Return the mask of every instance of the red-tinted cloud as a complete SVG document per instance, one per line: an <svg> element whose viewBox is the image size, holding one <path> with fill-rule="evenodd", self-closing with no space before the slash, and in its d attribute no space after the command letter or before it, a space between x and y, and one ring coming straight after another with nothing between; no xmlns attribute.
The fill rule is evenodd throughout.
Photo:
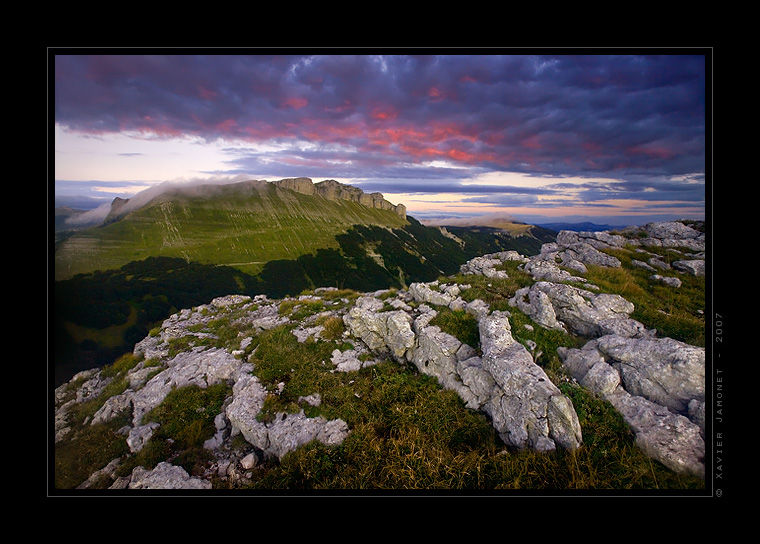
<svg viewBox="0 0 760 544"><path fill-rule="evenodd" d="M287 99L282 103L283 107L287 108L291 108L297 110L304 108L308 105L308 101L304 98L293 97Z"/></svg>
<svg viewBox="0 0 760 544"><path fill-rule="evenodd" d="M440 159L469 168L507 169L536 174L594 176L635 174L672 175L705 170L705 58L700 56L546 56L512 55L409 56L333 55L310 56L220 55L192 56L71 55L54 57L55 121L66 130L95 134L125 131L151 132L166 138L192 134L209 140L220 138L254 142L307 140L315 144L324 165L337 150L353 149L354 176L361 177L363 164L376 171L382 163L393 168L388 175L401 176L405 164ZM319 157L301 156L311 165Z"/></svg>

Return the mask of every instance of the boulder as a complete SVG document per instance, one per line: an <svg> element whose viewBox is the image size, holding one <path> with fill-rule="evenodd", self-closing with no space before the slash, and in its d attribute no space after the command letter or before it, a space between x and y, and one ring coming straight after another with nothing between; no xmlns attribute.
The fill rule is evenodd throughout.
<svg viewBox="0 0 760 544"><path fill-rule="evenodd" d="M694 399L705 401L705 350L670 338L626 338L614 335L607 335L596 340L595 347L618 372L625 388L630 394L642 396L675 412L684 414L688 413L689 402Z"/></svg>
<svg viewBox="0 0 760 544"><path fill-rule="evenodd" d="M233 399L226 410L226 415L230 422L232 436L242 434L246 441L263 452L265 459L274 458L282 459L284 455L300 446L316 440L328 445L339 444L349 432L347 424L340 419L328 420L320 416L315 418L306 417L303 411L295 414L276 413L272 421L267 422L259 421L257 417L268 394L255 375L237 381L233 389Z"/></svg>
<svg viewBox="0 0 760 544"><path fill-rule="evenodd" d="M680 222L673 221L671 222L652 222L643 226L643 230L649 238L665 240L692 240L700 238L701 234L700 232Z"/></svg>
<svg viewBox="0 0 760 544"><path fill-rule="evenodd" d="M675 471L704 477L704 350L667 338L628 338L616 336L606 336L588 342L582 349L559 348L558 353L564 366L580 385L610 402L623 417L636 436L636 443L645 453Z"/></svg>
<svg viewBox="0 0 760 544"><path fill-rule="evenodd" d="M415 301L442 306L448 307L455 298L451 294L440 291L436 282L430 283L412 283L409 287L408 292ZM436 289L431 288L436 286Z"/></svg>
<svg viewBox="0 0 760 544"><path fill-rule="evenodd" d="M633 312L635 306L618 295L596 293L568 285L541 281L529 287L519 289L509 303L517 307L540 325L549 329L562 330L582 336L593 337L611 333L638 336L647 334L643 325L629 318L629 314Z"/></svg>
<svg viewBox="0 0 760 544"><path fill-rule="evenodd" d="M692 259L690 260L680 260L672 263L672 267L679 271L695 276L705 276L705 261L702 259Z"/></svg>
<svg viewBox="0 0 760 544"><path fill-rule="evenodd" d="M689 226L677 221L672 222L655 222L647 224L641 227L631 229L635 234L642 237L638 239L640 244L644 246L674 248L684 248L694 251L705 251L705 235Z"/></svg>
<svg viewBox="0 0 760 544"><path fill-rule="evenodd" d="M534 281L561 282L566 282L588 283L585 278L578 276L574 276L568 272L559 268L555 261L558 253L543 253L523 265L523 270L527 273L531 275Z"/></svg>
<svg viewBox="0 0 760 544"><path fill-rule="evenodd" d="M698 425L686 418L640 396L632 395L620 388L605 397L624 418L636 436L636 444L645 454L678 473L695 475L701 478L705 478L705 443Z"/></svg>
<svg viewBox="0 0 760 544"><path fill-rule="evenodd" d="M194 489L207 490L212 488L211 482L200 478L191 477L182 467L175 466L165 462L159 462L152 471L139 466L133 469L129 485L129 489L174 489L187 490Z"/></svg>
<svg viewBox="0 0 760 544"><path fill-rule="evenodd" d="M543 370L535 363L525 347L512 337L508 317L502 312L494 312L479 322L481 345L483 352L482 367L489 372L496 385L485 408L493 420L494 426L506 444L519 448L531 448L541 451L553 450L557 445L570 450L578 449L583 441L579 421L571 403L550 380Z"/></svg>
<svg viewBox="0 0 760 544"><path fill-rule="evenodd" d="M462 345L458 339L449 334L442 332L437 326L428 326L420 331L415 349L410 352L410 360L418 369L421 373L435 377L444 388L455 390L461 395L461 381L457 371L457 354ZM465 402L471 400L467 398Z"/></svg>
<svg viewBox="0 0 760 544"><path fill-rule="evenodd" d="M649 277L653 281L660 282L672 287L676 288L681 287L682 283L680 279L673 277L664 277L658 274L655 274Z"/></svg>
<svg viewBox="0 0 760 544"><path fill-rule="evenodd" d="M407 351L414 347L415 335L412 329L412 318L408 313L402 310L387 312L377 311L383 307L382 301L375 299L379 304L375 304L365 301L353 307L342 319L350 333L364 342L371 351L379 353L387 353L400 361L405 359Z"/></svg>

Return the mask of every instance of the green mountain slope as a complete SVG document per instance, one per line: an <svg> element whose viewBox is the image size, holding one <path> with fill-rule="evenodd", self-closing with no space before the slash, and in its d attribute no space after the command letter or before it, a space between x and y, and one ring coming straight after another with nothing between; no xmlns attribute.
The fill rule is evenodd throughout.
<svg viewBox="0 0 760 544"><path fill-rule="evenodd" d="M336 236L346 232L353 225L369 225L394 228L406 225L406 220L393 210L372 208L350 200L332 199L316 194L306 195L273 183L251 181L233 184L177 189L161 194L145 205L103 225L81 231L61 243L55 254L55 280L62 280L79 273L116 269L129 262L157 256L182 258L189 262L230 266L249 274L257 274L267 262L279 259L292 259L326 248L337 248Z"/></svg>
<svg viewBox="0 0 760 544"><path fill-rule="evenodd" d="M227 294L266 295L277 299L325 286L367 292L393 287L402 288L415 281L427 281L457 273L461 264L477 255L514 249L528 255L538 252L542 241L533 236L511 236L496 229L456 229L456 236L428 227L394 209L383 209L388 202L376 200L378 208L352 200L302 192L310 189L300 181L294 191L276 183L248 182L240 184L208 187L163 194L131 212L125 200L117 200L112 206L112 214L103 226L80 231L57 244L54 299L55 367L56 380L68 379L78 370L110 363L174 311L204 303Z"/></svg>

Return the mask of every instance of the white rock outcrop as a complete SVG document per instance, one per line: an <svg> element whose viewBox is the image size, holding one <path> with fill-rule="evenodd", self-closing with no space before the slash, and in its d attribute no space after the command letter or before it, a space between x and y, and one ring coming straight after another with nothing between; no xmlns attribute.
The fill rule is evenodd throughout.
<svg viewBox="0 0 760 544"><path fill-rule="evenodd" d="M535 280L531 286L517 290L509 305L527 315L537 327L566 332L588 339L582 348L559 348L557 353L568 374L582 387L610 402L630 426L641 449L674 471L704 476L705 349L662 337L630 317L635 307L619 295L603 293L580 276L589 265L618 267L621 263L603 250L634 245L638 253L635 265L669 274L704 275L704 235L682 224L651 224L621 233L560 233L556 243L545 244L540 254L528 258L511 251L482 256L462 265L461 274L497 279L509 277L501 265L513 260ZM583 433L572 403L534 360L533 347L518 341L513 334L510 311L494 311L482 300L465 301L461 296L470 286L453 283L418 282L399 292L366 293L338 311L325 307L319 318L341 318L347 330L338 346L322 364L334 372L353 372L386 359L413 366L460 396L467 408L485 411L505 445L543 451L583 448ZM205 446L218 457L212 471L219 477L244 479L260 460L281 459L290 451L315 440L327 445L339 445L352 431L344 420L280 412L260 417L267 395L280 393L266 390L244 356L257 333L290 323L299 342L318 341L325 328L312 319L296 323L280 313L280 301L231 294L197 308L182 310L166 319L158 331L137 344L133 353L143 361L126 374L126 389L108 399L86 423L97 424L128 413L130 423L120 430L133 453L143 449L160 424L143 418L175 388L227 383L233 391L214 420L216 433ZM210 481L188 475L183 469L164 462L152 469L135 468L130 477L115 479L114 487L136 489L209 489ZM55 437L61 441L69 434L69 410L77 404L99 396L113 381L96 369L77 374L75 395L65 394L66 384L56 390ZM431 323L442 308L466 312L477 320L479 345L469 346ZM201 331L205 322L234 314L234 324L248 331L232 348L214 347L215 335ZM647 254L647 247L677 248L684 257L668 265ZM251 446L244 461L229 456L229 439L240 436ZM114 474L119 460L114 460L81 484L86 487L99 478ZM174 355L170 347L180 338L190 346ZM314 407L323 399L311 394L302 401ZM681 282L668 281L674 290Z"/></svg>

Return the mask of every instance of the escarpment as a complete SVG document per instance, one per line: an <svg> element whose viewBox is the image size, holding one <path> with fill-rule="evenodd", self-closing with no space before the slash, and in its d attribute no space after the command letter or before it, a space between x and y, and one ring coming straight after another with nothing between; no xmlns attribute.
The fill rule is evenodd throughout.
<svg viewBox="0 0 760 544"><path fill-rule="evenodd" d="M315 183L309 178L302 177L284 179L274 182L278 186L293 190L306 195L318 195L332 201L343 200L355 202L371 208L391 210L397 213L401 218L406 219L406 208L403 204L393 205L385 199L382 193L365 193L359 188L340 183L334 180L327 180Z"/></svg>
<svg viewBox="0 0 760 544"><path fill-rule="evenodd" d="M363 402L350 377L380 364L402 365L434 380L441 389L454 392L466 408L484 414L507 451L577 451L585 447L583 421L564 389L578 386L610 403L624 419L642 452L676 473L705 478L705 348L665 336L650 325L632 317L636 305L585 277L589 271L633 266L644 279L659 275L684 280L704 273L704 235L680 223L651 225L619 234L565 232L532 258L510 251L481 256L464 264L459 274L431 282L416 282L404 289L359 293L323 287L297 297L274 300L264 296L230 295L175 313L134 348L134 365L117 375L97 369L81 373L56 390L55 442L70 440L81 432L77 425L90 426L119 419L128 451L101 466L77 485L81 488L104 484L113 489L209 489L216 485L246 486L258 467L283 460L290 453L314 443L337 449L356 431L349 412L340 412L341 405ZM137 466L125 473L118 468L147 448L163 429L161 422L149 417L173 392L190 386L201 389L226 386L225 398L212 417L213 430L203 443L210 461L190 473L168 458L151 467ZM312 390L298 379L300 353L307 348L323 355L307 368L314 376ZM574 339L548 355L535 330L545 330ZM81 423L74 422L78 404L100 398L99 408ZM320 376L345 375L342 392L320 390ZM452 315L469 324L469 337L448 329L439 318ZM546 360L555 354L561 362L561 372L547 370ZM263 339L276 339L285 351L279 357ZM652 249L670 248L668 261ZM517 275L528 286L508 287ZM672 282L660 288L683 289ZM656 274L636 263L656 268Z"/></svg>

